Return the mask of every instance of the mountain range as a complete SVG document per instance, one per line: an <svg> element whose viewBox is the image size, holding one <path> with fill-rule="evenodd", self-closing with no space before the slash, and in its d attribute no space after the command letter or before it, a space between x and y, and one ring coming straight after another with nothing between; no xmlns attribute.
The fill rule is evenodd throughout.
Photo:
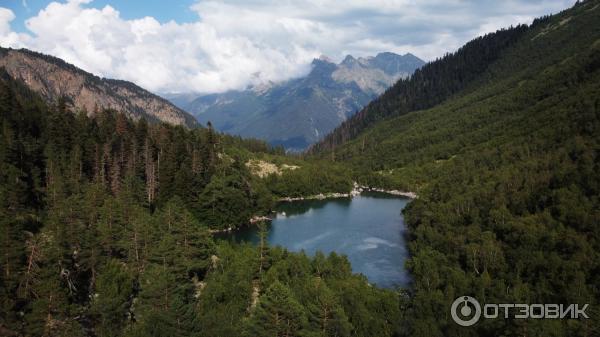
<svg viewBox="0 0 600 337"><path fill-rule="evenodd" d="M15 50L0 47L0 64L12 78L22 81L31 89L39 94L49 103L53 103L62 97L66 98L69 104L78 109L86 110L88 114L92 114L98 109L109 108L119 111L135 119L144 118L151 122L161 121L176 125L183 125L187 127L197 127L198 123L195 118L166 100L130 82L119 80L101 78L76 67L58 58L31 51L26 49Z"/></svg>
<svg viewBox="0 0 600 337"><path fill-rule="evenodd" d="M175 95L166 95L174 104L191 113L202 123L210 122L218 130L231 134L262 139L273 145L283 145L287 150L298 151L321 139L329 132L384 91L399 79L408 77L426 62L411 54L399 55L385 51L373 57L356 58L349 55L338 65L325 56L313 60L310 73L306 76L279 83L269 83L223 93L202 95L185 94Z"/></svg>
<svg viewBox="0 0 600 337"><path fill-rule="evenodd" d="M587 0L559 13L477 37L454 52L427 64L385 90L353 71L336 72L375 60L347 58L349 65L336 64L325 58L314 60L312 72L304 78L245 89L247 99L237 104L272 102L262 96L281 95L280 102L296 103L302 120L307 105L317 112L328 102L324 97L343 82L357 93L386 90L312 147L303 157L285 155L259 141L215 133L212 128L187 129L162 123L141 123L125 118L88 118L46 105L38 96L50 101L66 94L73 102L123 99L125 109L144 97L171 105L138 88L139 96L117 95L107 90L122 82L89 77L59 60L24 51L2 50L0 69L0 249L1 336L289 336L597 336L600 296L600 28L600 0ZM336 253L311 255L265 244L249 245L213 239L214 230L233 230L272 213L277 200L307 199L349 195L363 188L389 192L412 191L415 195L401 212L398 233L406 242L406 261L383 271L404 267L411 277L409 288L382 289L355 273L346 257ZM455 315L456 304L469 297L491 315ZM272 111L272 128L292 134L294 118ZM189 105L199 98L188 93L170 99ZM363 234L348 230L345 217L337 217L343 236ZM348 199L316 202L317 206L356 203ZM559 304L565 311L564 320L549 314ZM518 302L531 317L519 320ZM146 112L136 115L124 109L131 116L159 120ZM474 326L463 326L467 317L474 317ZM83 76L79 91L73 76ZM268 227L258 223L261 238ZM492 310L505 304L495 319ZM576 311L586 315L568 317Z"/></svg>

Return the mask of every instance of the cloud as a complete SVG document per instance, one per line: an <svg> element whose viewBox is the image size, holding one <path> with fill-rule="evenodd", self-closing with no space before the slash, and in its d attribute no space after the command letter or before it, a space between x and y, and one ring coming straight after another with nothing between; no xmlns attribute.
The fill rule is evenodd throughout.
<svg viewBox="0 0 600 337"><path fill-rule="evenodd" d="M24 47L54 55L98 75L129 80L155 92L218 92L270 81L280 81L303 75L309 71L311 60L323 53L339 61L347 54L358 56L372 55L382 51L402 53L410 52L427 60L431 60L455 49L476 36L513 24L530 22L534 17L569 7L572 1L558 0L553 2L516 0L498 1L421 0L376 0L366 1L350 0L342 2L330 0L287 1L245 0L200 1L191 7L199 17L193 23L159 22L150 16L126 21L114 7L93 8L92 0L71 0L66 2L53 2L34 16L26 20L27 33L17 33L11 30L10 23L16 18L10 9L0 8L0 42L1 46Z"/></svg>
<svg viewBox="0 0 600 337"><path fill-rule="evenodd" d="M15 17L14 13L10 10L5 8L0 8L0 34L4 35L10 33L11 29L10 28L10 23Z"/></svg>
<svg viewBox="0 0 600 337"><path fill-rule="evenodd" d="M12 31L10 25L11 21L15 19L14 13L9 9L0 7L0 45L5 46L22 46L24 42L29 41L29 36L25 34L18 34Z"/></svg>

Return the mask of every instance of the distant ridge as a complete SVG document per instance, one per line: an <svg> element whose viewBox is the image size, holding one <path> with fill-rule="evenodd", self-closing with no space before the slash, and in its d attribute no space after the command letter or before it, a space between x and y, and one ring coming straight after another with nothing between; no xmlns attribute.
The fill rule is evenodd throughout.
<svg viewBox="0 0 600 337"><path fill-rule="evenodd" d="M321 138L384 91L399 79L407 77L426 62L411 54L400 55L387 52L372 57L358 58L349 55L339 64L334 63L329 57L323 55L313 60L311 72L307 76L280 83L267 83L250 87L245 90L227 92L219 94L201 95L194 98L189 94L166 96L175 104L197 117L199 121L205 123L210 121L218 130L232 134L262 139L274 145L281 145L291 151L300 151Z"/></svg>

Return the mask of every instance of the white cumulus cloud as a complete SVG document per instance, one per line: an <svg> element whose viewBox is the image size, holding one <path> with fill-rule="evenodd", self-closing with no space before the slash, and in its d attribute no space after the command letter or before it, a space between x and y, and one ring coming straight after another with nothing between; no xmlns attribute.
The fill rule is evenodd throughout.
<svg viewBox="0 0 600 337"><path fill-rule="evenodd" d="M323 53L339 61L347 54L358 56L372 55L382 51L402 53L410 52L427 60L431 60L455 49L476 36L508 25L531 21L534 17L564 9L573 1L559 0L548 2L535 0L479 1L439 0L393 0L349 1L317 0L297 1L253 0L198 1L192 8L199 18L193 23L159 22L150 16L131 20L122 18L117 7L94 8L92 0L70 0L66 2L51 2L43 10L26 20L27 33L15 33L9 24L16 18L11 10L0 7L0 44L4 47L27 48L56 56L88 71L102 76L129 80L155 92L218 92L270 81L280 81L303 75L309 71L311 60Z"/></svg>

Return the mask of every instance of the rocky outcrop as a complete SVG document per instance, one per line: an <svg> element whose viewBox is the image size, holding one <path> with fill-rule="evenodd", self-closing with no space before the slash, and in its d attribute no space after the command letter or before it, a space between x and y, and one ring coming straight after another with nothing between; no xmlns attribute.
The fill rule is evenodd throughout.
<svg viewBox="0 0 600 337"><path fill-rule="evenodd" d="M352 190L348 193L338 193L336 192L323 194L323 193L316 195L300 197L284 197L279 199L280 202L288 202L306 200L319 200L339 198L350 198L358 195L364 192L376 192L399 196L411 199L414 199L418 197L416 193L407 191L393 190L388 190L380 188L371 187L365 186L360 185L355 182Z"/></svg>
<svg viewBox="0 0 600 337"><path fill-rule="evenodd" d="M281 175L284 171L291 170L295 170L301 168L295 165L283 164L279 165L269 162L257 159L251 159L245 163L245 164L253 175L263 178L273 174L277 175Z"/></svg>
<svg viewBox="0 0 600 337"><path fill-rule="evenodd" d="M101 78L80 69L57 58L23 49L19 50L0 48L0 67L3 67L10 76L23 82L31 89L39 94L50 103L54 103L61 97L66 97L70 104L78 109L85 110L90 115L100 108L110 108L123 113L135 119L144 118L151 122L160 121L175 125L183 125L187 127L194 127L198 125L194 117L173 105L168 101L141 88L131 82Z"/></svg>
<svg viewBox="0 0 600 337"><path fill-rule="evenodd" d="M398 190L389 190L378 188L369 188L368 190L370 191L384 193L392 195L405 197L408 198L413 199L417 198L417 194L413 192L402 191Z"/></svg>

